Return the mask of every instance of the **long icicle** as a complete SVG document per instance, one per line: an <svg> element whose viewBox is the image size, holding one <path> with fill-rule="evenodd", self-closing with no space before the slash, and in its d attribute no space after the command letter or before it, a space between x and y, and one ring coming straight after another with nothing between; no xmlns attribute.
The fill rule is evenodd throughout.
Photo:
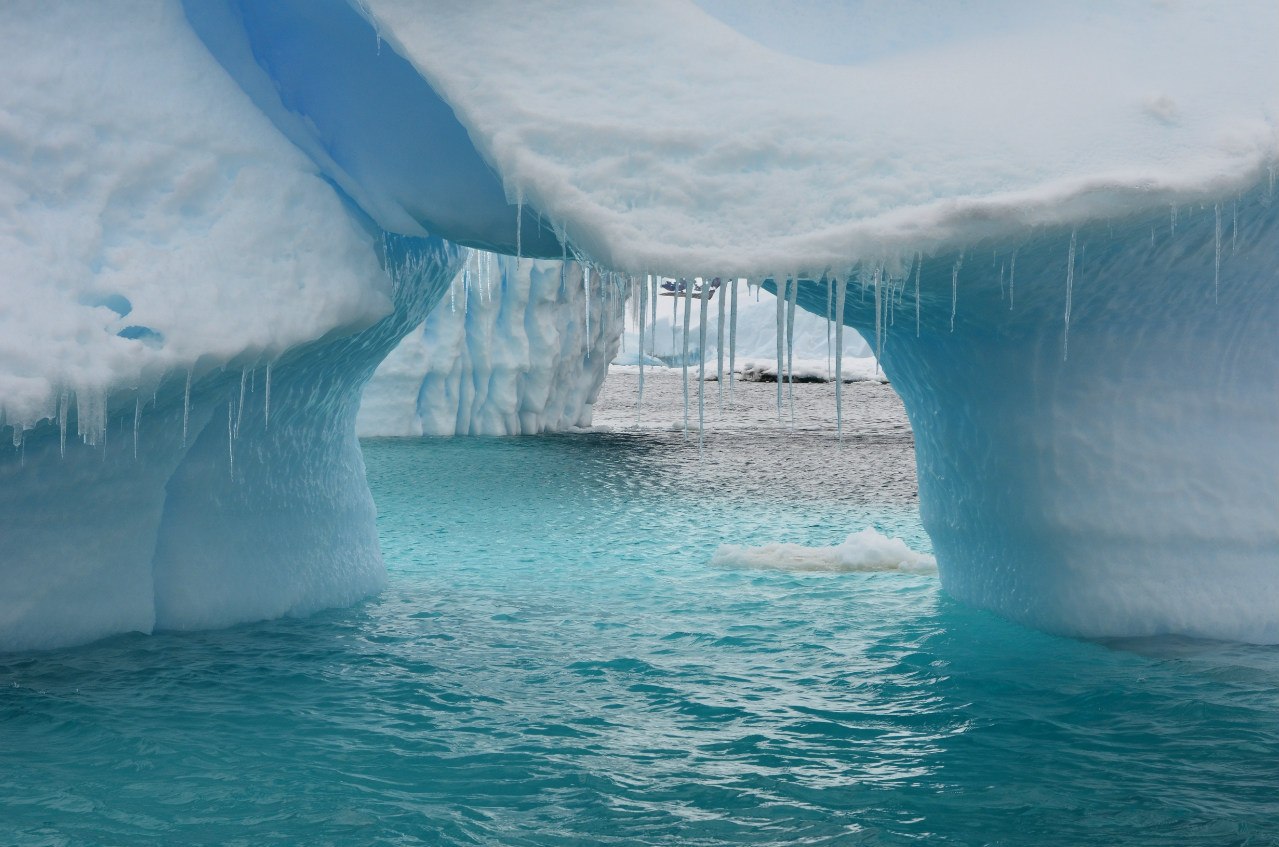
<svg viewBox="0 0 1279 847"><path fill-rule="evenodd" d="M586 348L586 358L589 359L591 342L591 310L590 283L591 267L589 263L583 263L583 286L585 298L585 326L586 334L585 338Z"/></svg>
<svg viewBox="0 0 1279 847"><path fill-rule="evenodd" d="M700 294L699 337L699 373L698 378L699 424L698 437L699 457L703 447L705 376L705 370L708 310L710 279L703 278Z"/></svg>
<svg viewBox="0 0 1279 847"><path fill-rule="evenodd" d="M731 405L734 398L735 374L735 355L738 308L738 280L734 278L731 285L731 298L729 340L729 399Z"/></svg>
<svg viewBox="0 0 1279 847"><path fill-rule="evenodd" d="M237 439L240 430L243 413L245 394L248 378L248 369L244 368L242 371L239 390L239 395L234 428L234 435Z"/></svg>
<svg viewBox="0 0 1279 847"><path fill-rule="evenodd" d="M678 306L684 282L682 278L675 281L675 290L671 299L672 305L671 330L671 349L673 354L676 347L676 335L678 324Z"/></svg>
<svg viewBox="0 0 1279 847"><path fill-rule="evenodd" d="M659 277L655 275L650 275L649 279L650 285L649 297L651 305L650 338L649 353L655 356L656 352L657 296L658 298Z"/></svg>
<svg viewBox="0 0 1279 847"><path fill-rule="evenodd" d="M133 457L136 461L138 454L139 431L142 412L142 398L140 393L136 399L134 420L133 437Z"/></svg>
<svg viewBox="0 0 1279 847"><path fill-rule="evenodd" d="M876 368L878 372L879 360L882 356L883 342L882 297L881 293L882 267L876 267L873 279L875 315L875 346Z"/></svg>
<svg viewBox="0 0 1279 847"><path fill-rule="evenodd" d="M644 275L640 279L638 326L639 332L639 349L638 353L639 369L639 375L637 409L637 429L642 427L642 418L645 380L645 361L644 342L646 327L646 312L648 301L648 287L651 277Z"/></svg>
<svg viewBox="0 0 1279 847"><path fill-rule="evenodd" d="M797 296L799 284L799 276L796 272L788 291L786 337L787 345L788 399L790 418L790 425L793 430L795 423L794 376L794 326Z"/></svg>
<svg viewBox="0 0 1279 847"><path fill-rule="evenodd" d="M187 444L189 424L190 402L190 397L193 373L189 367L187 375L184 393L183 410L183 419L182 446L185 448ZM268 382L267 395L269 399L269 364L268 367Z"/></svg>
<svg viewBox="0 0 1279 847"><path fill-rule="evenodd" d="M776 399L778 422L780 426L783 421L784 330L784 314L786 299L786 281L784 277L779 281L775 276L776 298L776 367Z"/></svg>
<svg viewBox="0 0 1279 847"><path fill-rule="evenodd" d="M955 320L957 311L958 273L962 264L963 258L962 252L952 268L952 308L950 318L950 331L954 332Z"/></svg>
<svg viewBox="0 0 1279 847"><path fill-rule="evenodd" d="M1068 360L1068 349L1075 267L1076 239L1076 232L1072 230L1067 262L1066 299L1064 319L1063 352L1063 361Z"/></svg>
<svg viewBox="0 0 1279 847"><path fill-rule="evenodd" d="M723 367L724 363L724 343L725 329L724 325L725 311L725 295L722 284L722 278L716 277L717 287L711 294L718 294L717 343L717 402L721 415L722 411L724 389L723 385L724 381Z"/></svg>
<svg viewBox="0 0 1279 847"><path fill-rule="evenodd" d="M837 438L842 444L842 368L843 346L844 312L847 288L851 275L843 281L838 283L836 287L835 306L835 385L837 428Z"/></svg>
<svg viewBox="0 0 1279 847"><path fill-rule="evenodd" d="M832 351L831 347L832 339L833 283L831 277L827 276L826 281L826 292L827 296L826 311L826 368L828 375L831 371L832 359Z"/></svg>
<svg viewBox="0 0 1279 847"><path fill-rule="evenodd" d="M689 395L688 372L689 342L691 311L691 291L686 280L681 279L678 285L683 288L682 295L684 299L684 320L683 329L682 368L683 403L684 408L683 427L684 439L688 438L689 418Z"/></svg>
<svg viewBox="0 0 1279 847"><path fill-rule="evenodd" d="M1215 247L1214 270L1214 305L1218 302L1220 282L1220 278L1222 243L1222 212L1220 202L1215 207Z"/></svg>
<svg viewBox="0 0 1279 847"><path fill-rule="evenodd" d="M922 270L922 251L917 254L915 281L915 306L916 328L916 336L920 337L921 306L920 297L920 278Z"/></svg>
<svg viewBox="0 0 1279 847"><path fill-rule="evenodd" d="M1011 256L1009 270L1009 309L1013 310L1015 303L1015 268L1017 256L1017 250L1014 250Z"/></svg>
<svg viewBox="0 0 1279 847"><path fill-rule="evenodd" d="M271 389L272 362L268 362L266 366L264 388L264 427L269 429Z"/></svg>

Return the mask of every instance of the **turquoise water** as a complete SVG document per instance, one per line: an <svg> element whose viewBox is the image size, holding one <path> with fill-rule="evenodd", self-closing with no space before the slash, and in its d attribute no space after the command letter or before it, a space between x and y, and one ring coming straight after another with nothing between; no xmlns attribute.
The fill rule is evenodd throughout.
<svg viewBox="0 0 1279 847"><path fill-rule="evenodd" d="M1271 648L1169 641L1089 644L1034 633L947 600L934 577L893 573L800 573L715 569L707 563L720 542L830 544L868 524L927 549L914 506L908 432L834 448L828 434L711 436L701 459L674 434L365 443L390 575L386 591L355 608L218 632L127 636L73 650L0 657L0 844L958 845L1279 844L1279 652Z"/></svg>

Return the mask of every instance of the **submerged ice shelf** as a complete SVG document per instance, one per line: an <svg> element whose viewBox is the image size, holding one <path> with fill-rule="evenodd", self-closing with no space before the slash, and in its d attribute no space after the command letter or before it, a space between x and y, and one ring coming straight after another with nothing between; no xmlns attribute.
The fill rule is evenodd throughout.
<svg viewBox="0 0 1279 847"><path fill-rule="evenodd" d="M1065 2L915 45L907 38L829 66L775 52L680 0L639 7L551 5L533 20L511 4L385 0L115 2L5 8L0 64L11 83L0 95L0 435L15 446L2 457L0 649L64 644L131 629L217 625L347 602L378 585L380 569L355 437L357 396L381 360L447 295L465 244L511 254L576 260L642 280L658 274L743 275L783 294L774 317L783 340L799 309L833 316L836 349L846 323L862 332L905 401L917 436L922 510L948 592L1034 626L1083 635L1187 634L1279 642L1279 461L1273 448L1279 356L1266 335L1275 322L1277 91L1272 51L1279 27L1274 4L1146 4L1086 10ZM494 383L479 406L420 371L397 416L425 432L466 416L482 431L527 431L568 421L520 417L536 387ZM581 319L554 322L609 346L608 306L585 285ZM545 384L584 408L596 364L574 361ZM907 33L911 14L853 3L885 32ZM490 333L515 350L517 319L496 309ZM684 299L682 323L708 327L710 303ZM778 418L790 410L779 382Z"/></svg>

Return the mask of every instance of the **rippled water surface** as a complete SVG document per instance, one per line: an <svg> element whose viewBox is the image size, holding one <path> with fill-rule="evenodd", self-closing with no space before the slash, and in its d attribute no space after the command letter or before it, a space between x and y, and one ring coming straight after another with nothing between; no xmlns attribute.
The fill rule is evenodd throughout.
<svg viewBox="0 0 1279 847"><path fill-rule="evenodd" d="M712 568L708 561L720 542L832 544L868 524L926 550L915 507L910 433L887 386L849 386L856 431L841 448L830 431L719 427L698 443L661 428L679 413L650 411L655 429L528 439L373 441L364 446L391 578L384 593L353 609L217 632L123 637L74 650L0 657L0 844L888 845L907 844L1279 844L1279 654L1272 648L1184 642L1085 643L1034 633L947 600L934 577L896 573L795 573ZM626 380L616 380L601 403L599 418L627 426ZM768 412L771 387L755 386L745 400ZM799 401L822 405L829 386L814 386Z"/></svg>

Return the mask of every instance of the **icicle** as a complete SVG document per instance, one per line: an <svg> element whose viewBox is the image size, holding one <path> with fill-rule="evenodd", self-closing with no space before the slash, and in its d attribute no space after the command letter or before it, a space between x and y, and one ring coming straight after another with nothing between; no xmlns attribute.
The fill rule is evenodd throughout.
<svg viewBox="0 0 1279 847"><path fill-rule="evenodd" d="M1175 236L1175 232L1178 212L1177 205L1174 203L1171 204L1170 219L1170 235Z"/></svg>
<svg viewBox="0 0 1279 847"><path fill-rule="evenodd" d="M185 386L183 406L183 423L182 446L185 447L187 442L189 423L190 401L190 395L192 383L192 370L188 369ZM267 395L269 399L269 365L267 378L268 382Z"/></svg>
<svg viewBox="0 0 1279 847"><path fill-rule="evenodd" d="M684 282L682 278L675 281L676 288L671 299L672 312L671 325L671 348L672 352L676 349L678 318L678 306L680 297Z"/></svg>
<svg viewBox="0 0 1279 847"><path fill-rule="evenodd" d="M734 278L731 284L731 294L729 340L729 397L731 405L734 397L735 375L735 354L738 308L738 280Z"/></svg>
<svg viewBox="0 0 1279 847"><path fill-rule="evenodd" d="M826 357L827 373L831 373L832 357L832 351L831 347L832 339L833 291L833 280L828 276L826 280L827 305L826 314Z"/></svg>
<svg viewBox="0 0 1279 847"><path fill-rule="evenodd" d="M689 416L689 396L688 373L689 342L691 311L691 292L687 284L683 285L684 313L682 357L683 416L683 427L684 439L688 438Z"/></svg>
<svg viewBox="0 0 1279 847"><path fill-rule="evenodd" d="M1232 255L1237 253L1238 221L1238 201L1233 202L1232 217Z"/></svg>
<svg viewBox="0 0 1279 847"><path fill-rule="evenodd" d="M1018 251L1014 250L1010 259L1009 278L1009 296L1010 310L1013 309L1015 302L1015 265Z"/></svg>
<svg viewBox="0 0 1279 847"><path fill-rule="evenodd" d="M1221 259L1222 225L1221 206L1219 202L1215 207L1215 246L1214 269L1214 303L1218 303L1220 277Z"/></svg>
<svg viewBox="0 0 1279 847"><path fill-rule="evenodd" d="M638 321L639 349L638 353L639 369L638 395L637 404L637 429L642 427L642 418L645 376L645 362L644 341L646 326L646 311L648 296L648 285L651 278L646 276L639 281L640 288L638 301L639 305Z"/></svg>
<svg viewBox="0 0 1279 847"><path fill-rule="evenodd" d="M240 384L239 399L235 423L234 433L236 438L238 438L243 412L245 396L245 392L248 376L248 370L246 367L242 372Z"/></svg>
<svg viewBox="0 0 1279 847"><path fill-rule="evenodd" d="M65 450L69 413L70 396L66 390L59 393L58 410L58 420L60 436L60 455L65 458Z"/></svg>
<svg viewBox="0 0 1279 847"><path fill-rule="evenodd" d="M704 412L705 374L705 349L707 336L708 307L710 287L710 279L703 277L700 295L699 318L699 367L698 378L699 424L698 437L699 457L703 446Z"/></svg>
<svg viewBox="0 0 1279 847"><path fill-rule="evenodd" d="M1004 282L1006 267L1006 263L1000 265L1000 269L999 282L1001 294L1001 300L1005 299L1005 289Z"/></svg>
<svg viewBox="0 0 1279 847"><path fill-rule="evenodd" d="M140 393L135 402L135 409L133 433L133 457L136 461L138 454L138 449L139 435L142 407L142 399Z"/></svg>
<svg viewBox="0 0 1279 847"><path fill-rule="evenodd" d="M1068 360L1068 346L1075 266L1076 232L1072 230L1067 266L1066 293L1066 300L1064 320L1063 353L1063 361Z"/></svg>
<svg viewBox="0 0 1279 847"><path fill-rule="evenodd" d="M915 283L915 306L916 328L916 336L920 338L921 303L920 298L920 277L922 270L922 252L917 252Z"/></svg>
<svg viewBox="0 0 1279 847"><path fill-rule="evenodd" d="M847 287L850 277L846 277L844 281L837 285L835 311L838 318L835 327L835 384L837 429L837 439L842 443L842 371L843 337L844 322L843 318Z"/></svg>
<svg viewBox="0 0 1279 847"><path fill-rule="evenodd" d="M583 286L585 298L585 319L586 341L586 357L588 360L590 356L591 340L591 320L590 277L590 264L583 264Z"/></svg>
<svg viewBox="0 0 1279 847"><path fill-rule="evenodd" d="M722 413L724 386L724 375L723 371L724 359L724 341L725 329L724 325L725 311L725 300L726 294L723 289L723 280L717 276L716 281L720 284L712 293L718 293L717 344L717 403Z"/></svg>
<svg viewBox="0 0 1279 847"><path fill-rule="evenodd" d="M229 458L229 471L232 478L234 478L234 434L233 430L234 422L234 404L233 400L228 400L227 409L228 454Z"/></svg>
<svg viewBox="0 0 1279 847"><path fill-rule="evenodd" d="M783 406L783 386L784 326L786 295L786 282L784 278L780 281L775 278L776 294L776 366L776 399L778 420L779 426L782 422Z"/></svg>
<svg viewBox="0 0 1279 847"><path fill-rule="evenodd" d="M882 268L876 267L873 279L875 315L875 342L876 372L878 372L878 361L882 357L883 343L883 325L881 309L881 290ZM953 314L952 316L952 330L953 328Z"/></svg>
<svg viewBox="0 0 1279 847"><path fill-rule="evenodd" d="M885 306L885 310L887 314L886 326L891 327L895 321L895 309L894 305L895 301L896 284L889 274L886 279L888 286L888 291Z"/></svg>
<svg viewBox="0 0 1279 847"><path fill-rule="evenodd" d="M264 427L269 428L271 384L272 362L268 362L265 370L264 387Z"/></svg>
<svg viewBox="0 0 1279 847"><path fill-rule="evenodd" d="M963 259L963 253L961 252L952 269L952 309L950 319L950 331L953 332L954 328L957 309L957 278Z"/></svg>
<svg viewBox="0 0 1279 847"><path fill-rule="evenodd" d="M787 391L790 416L790 425L793 430L795 423L794 376L794 324L798 289L799 285L799 276L797 272L792 280L788 291L786 331L788 384Z"/></svg>
<svg viewBox="0 0 1279 847"><path fill-rule="evenodd" d="M656 356L656 332L659 277L655 276L649 276L650 286L649 296L651 304L650 341L649 353Z"/></svg>

